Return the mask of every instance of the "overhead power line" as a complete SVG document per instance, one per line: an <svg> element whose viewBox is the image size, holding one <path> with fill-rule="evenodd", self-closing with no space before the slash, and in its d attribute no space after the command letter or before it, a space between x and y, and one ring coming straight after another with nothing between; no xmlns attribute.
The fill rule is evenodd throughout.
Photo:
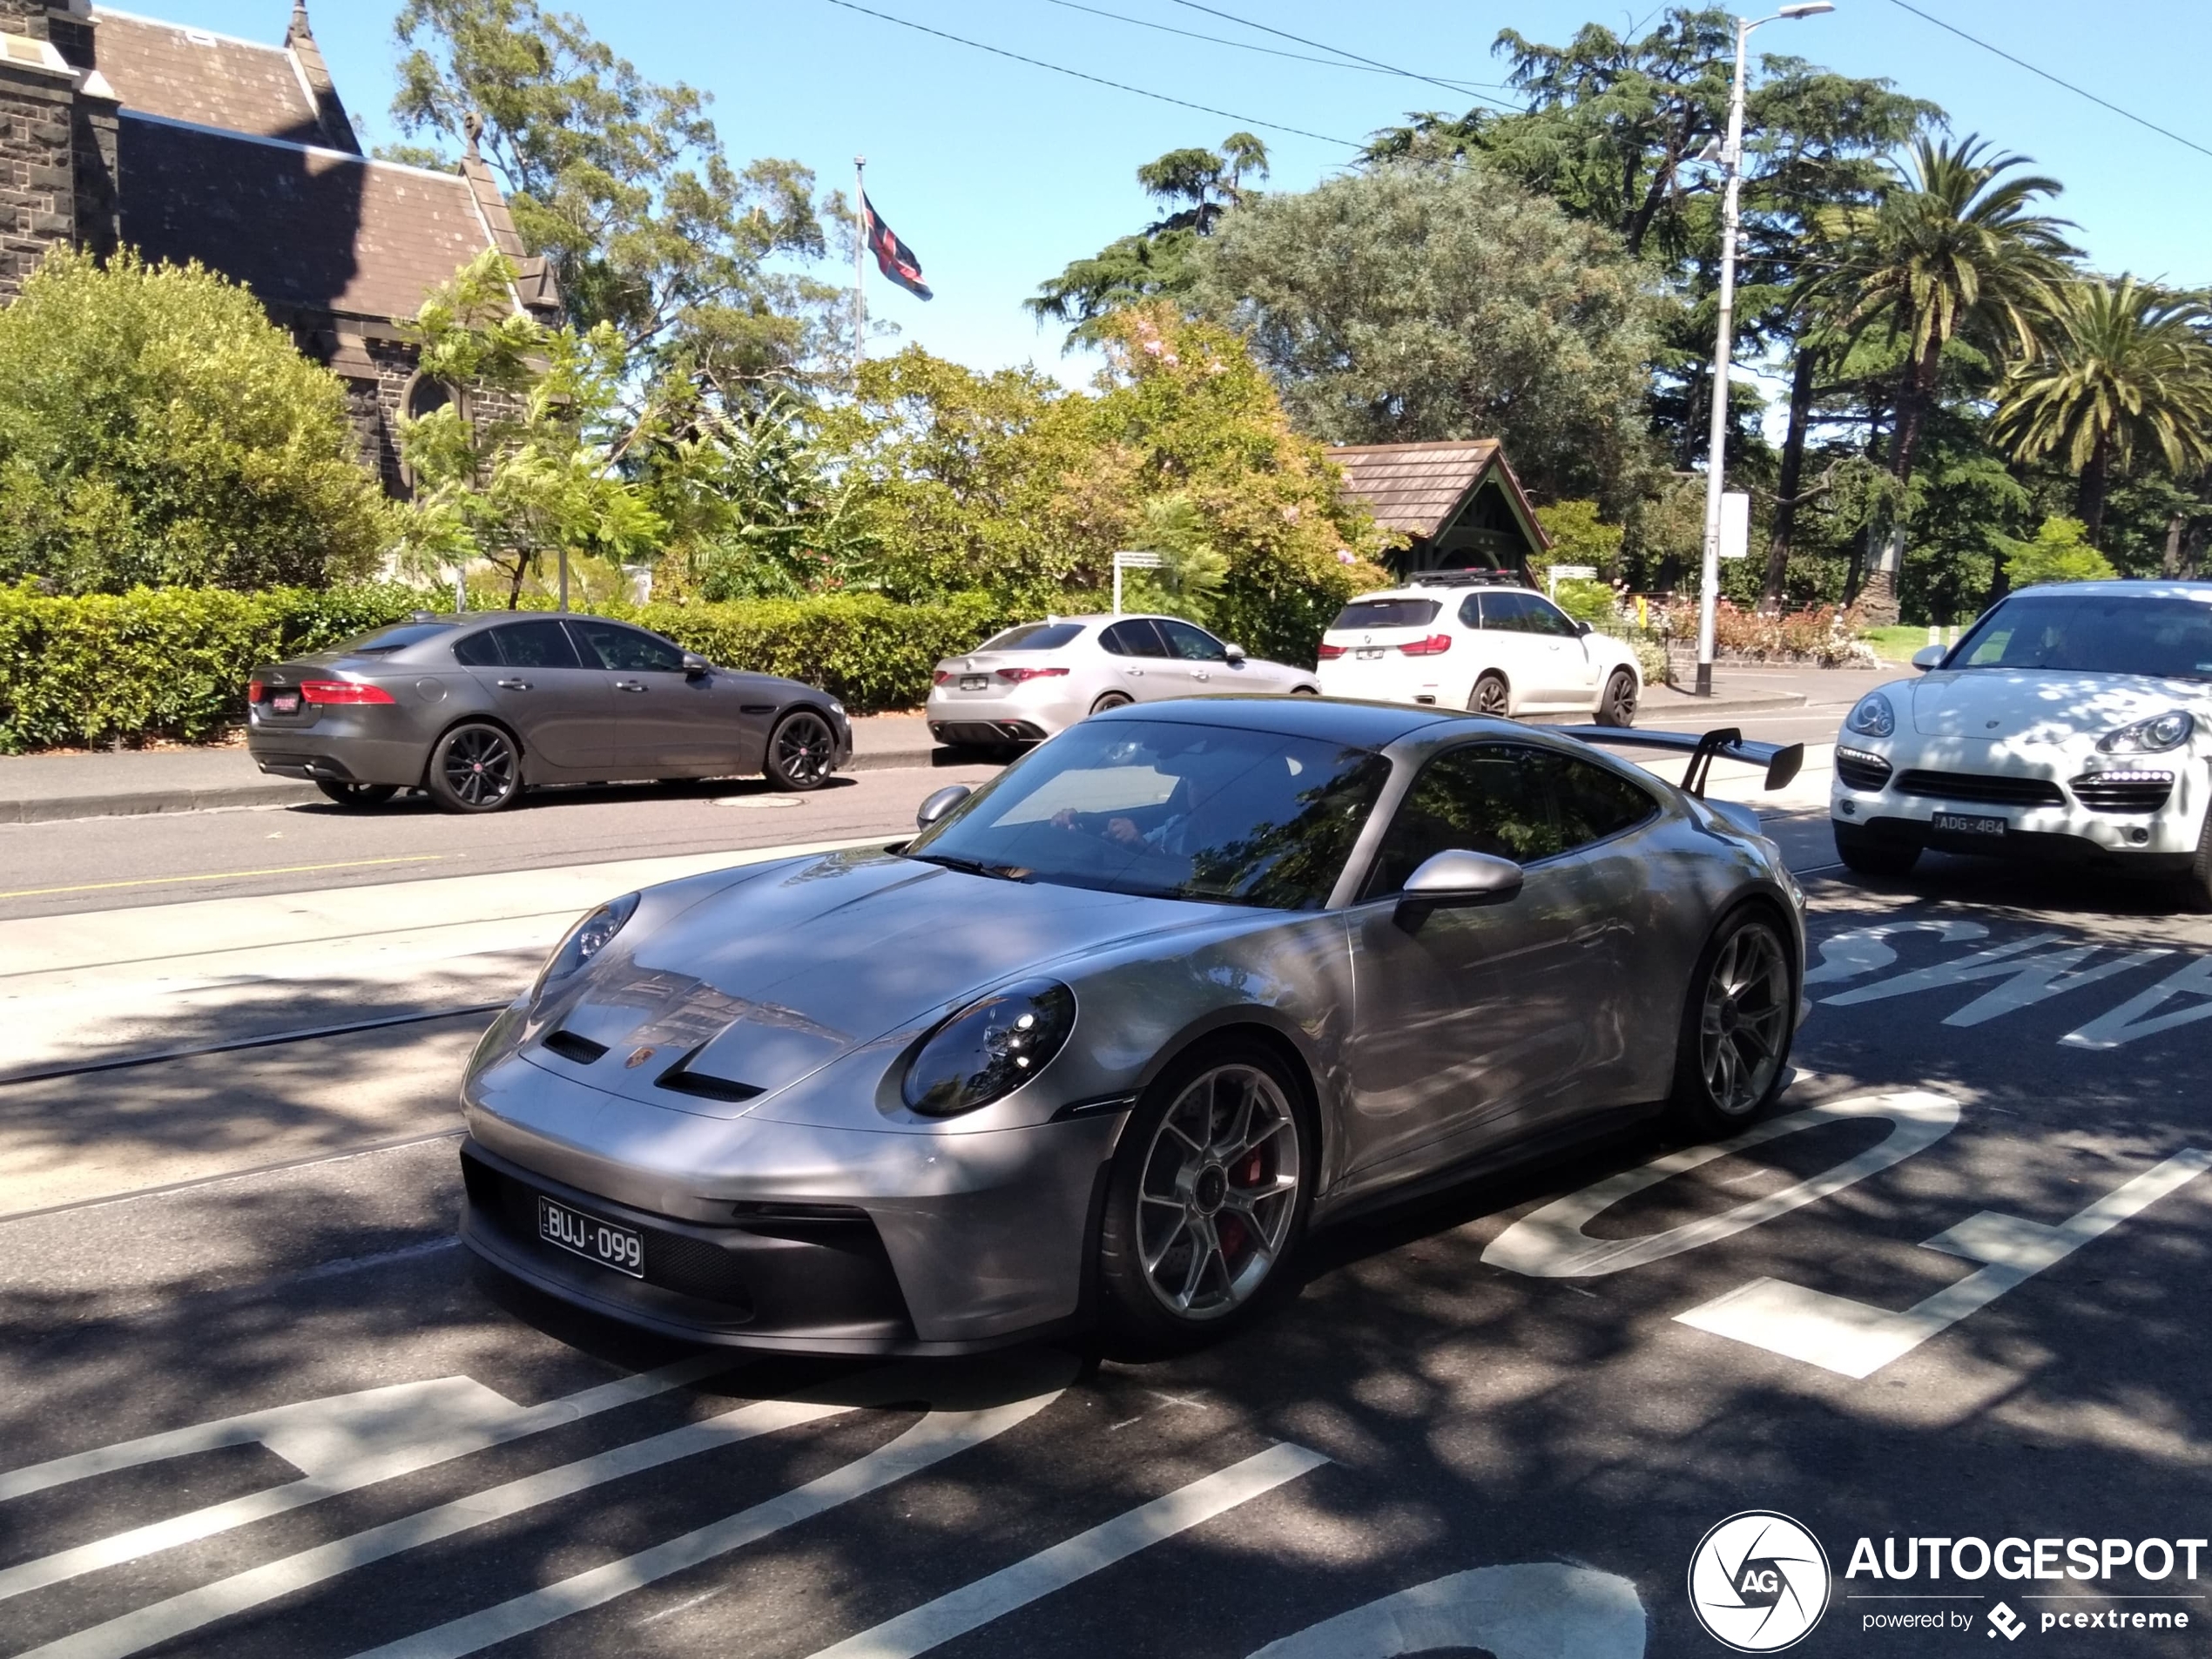
<svg viewBox="0 0 2212 1659"><path fill-rule="evenodd" d="M2128 120L2210 158L2212 150L2027 61L1903 0L1891 0L1901 9L2047 81L2086 99Z"/></svg>
<svg viewBox="0 0 2212 1659"><path fill-rule="evenodd" d="M1119 82L1027 56L858 4L854 0L826 0L831 4L990 54L1099 85L1224 118L1245 126L1254 126L1312 138L1357 151L1365 147L1355 141L1246 116Z"/></svg>
<svg viewBox="0 0 2212 1659"><path fill-rule="evenodd" d="M1069 0L1049 0L1050 3L1089 15L1183 37L1281 58L1349 71L1375 74L1396 75L1400 72L1374 64L1350 62L1337 57L1318 57L1177 28L1151 20L1132 17ZM1442 84L1472 95L1478 86L1509 90L1504 84L1440 81Z"/></svg>
<svg viewBox="0 0 2212 1659"><path fill-rule="evenodd" d="M1480 93L1471 93L1461 85L1423 73L1409 71L1280 30L1193 0L1174 0L1177 4L1290 41L1334 54L1339 57L1403 78L1425 82L1517 114L1522 112L1521 107Z"/></svg>

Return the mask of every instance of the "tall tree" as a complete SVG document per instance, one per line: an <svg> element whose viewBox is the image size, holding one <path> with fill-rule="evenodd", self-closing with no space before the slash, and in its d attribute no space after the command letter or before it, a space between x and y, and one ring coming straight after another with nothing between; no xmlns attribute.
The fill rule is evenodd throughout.
<svg viewBox="0 0 2212 1659"><path fill-rule="evenodd" d="M1994 433L2018 459L2030 462L2055 458L2078 476L2075 513L2092 544L2101 545L2108 488L2114 475L2129 470L2139 449L2155 450L2176 478L2187 478L2212 463L2212 350L2204 332L2212 319L2202 297L2175 293L2124 274L2116 281L2092 277L2061 288L2039 355L2019 365L2005 384Z"/></svg>
<svg viewBox="0 0 2212 1659"><path fill-rule="evenodd" d="M1847 204L1824 217L1824 228L1838 250L1838 263L1807 287L1811 298L1833 300L1843 327L1854 334L1878 333L1898 348L1898 366L1889 400L1894 414L1886 461L1901 494L1911 482L1917 448L1937 395L1946 347L1958 339L1979 341L1998 353L2030 354L2037 347L2039 320L2052 314L2076 252L2062 234L2068 223L2035 211L2062 187L2049 177L2018 172L2027 158L1993 152L1976 135L1960 140L1917 139L1876 205ZM1896 577L1905 546L1905 519L1902 501L1879 563L1863 591L1869 614L1894 620Z"/></svg>
<svg viewBox="0 0 2212 1659"><path fill-rule="evenodd" d="M1247 180L1268 177L1268 154L1264 142L1247 132L1230 134L1217 152L1197 147L1175 150L1138 167L1136 177L1147 195L1171 210L1140 232L1117 239L1094 256L1072 262L1023 304L1038 320L1074 325L1069 342L1100 343L1105 336L1100 320L1118 307L1159 298L1184 300L1196 285L1195 250L1200 239L1211 234L1221 216L1252 194Z"/></svg>

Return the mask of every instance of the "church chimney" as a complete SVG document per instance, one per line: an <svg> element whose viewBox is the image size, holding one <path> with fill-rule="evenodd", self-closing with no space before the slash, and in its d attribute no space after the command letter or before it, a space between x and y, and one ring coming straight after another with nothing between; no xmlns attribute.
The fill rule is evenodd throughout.
<svg viewBox="0 0 2212 1659"><path fill-rule="evenodd" d="M356 155L361 153L358 137L339 97L326 63L314 37L305 0L296 0L285 42L315 101L318 124L323 146Z"/></svg>

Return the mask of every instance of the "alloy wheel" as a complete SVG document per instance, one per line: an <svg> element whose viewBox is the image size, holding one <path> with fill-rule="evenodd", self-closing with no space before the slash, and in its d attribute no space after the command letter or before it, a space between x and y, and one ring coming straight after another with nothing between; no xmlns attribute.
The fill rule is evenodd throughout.
<svg viewBox="0 0 2212 1659"><path fill-rule="evenodd" d="M1257 1294L1282 1254L1297 1210L1302 1170L1299 1142L1291 1109L1276 1080L1253 1065L1234 1063L1211 1069L1194 1079L1165 1113L1146 1153L1137 1190L1136 1245L1145 1283L1162 1306L1178 1318L1204 1321L1230 1314Z"/></svg>
<svg viewBox="0 0 2212 1659"><path fill-rule="evenodd" d="M1604 706L1604 723L1626 728L1633 724L1637 705L1635 682L1626 671L1615 674L1608 684Z"/></svg>
<svg viewBox="0 0 2212 1659"><path fill-rule="evenodd" d="M803 711L788 716L777 728L772 741L772 764L777 780L786 786L806 789L819 786L830 774L835 739L826 722L817 714Z"/></svg>
<svg viewBox="0 0 2212 1659"><path fill-rule="evenodd" d="M1700 1029L1701 1073L1713 1108L1729 1117L1750 1114L1765 1097L1781 1062L1789 1030L1791 978L1781 941L1769 925L1753 920L1730 934L1716 957L1703 994Z"/></svg>
<svg viewBox="0 0 2212 1659"><path fill-rule="evenodd" d="M467 808L483 809L496 805L513 792L516 779L516 752L510 741L495 727L472 725L453 734L444 747L440 762L442 778L452 797Z"/></svg>
<svg viewBox="0 0 2212 1659"><path fill-rule="evenodd" d="M1509 695L1504 681L1494 675L1485 675L1477 682L1472 700L1472 711L1492 718L1505 718L1508 712Z"/></svg>

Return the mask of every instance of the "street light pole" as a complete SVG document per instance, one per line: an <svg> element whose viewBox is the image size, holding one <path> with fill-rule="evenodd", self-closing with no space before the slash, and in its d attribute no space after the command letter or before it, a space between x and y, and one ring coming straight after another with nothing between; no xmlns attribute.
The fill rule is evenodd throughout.
<svg viewBox="0 0 2212 1659"><path fill-rule="evenodd" d="M1725 441L1728 423L1729 378L1732 352L1736 253L1738 231L1748 37L1766 22L1797 19L1833 11L1832 0L1804 0L1804 3L1785 5L1771 17L1755 20L1736 18L1735 62L1726 138L1720 158L1724 180L1722 253L1713 373L1695 691L1700 697L1711 695L1725 471Z"/></svg>

